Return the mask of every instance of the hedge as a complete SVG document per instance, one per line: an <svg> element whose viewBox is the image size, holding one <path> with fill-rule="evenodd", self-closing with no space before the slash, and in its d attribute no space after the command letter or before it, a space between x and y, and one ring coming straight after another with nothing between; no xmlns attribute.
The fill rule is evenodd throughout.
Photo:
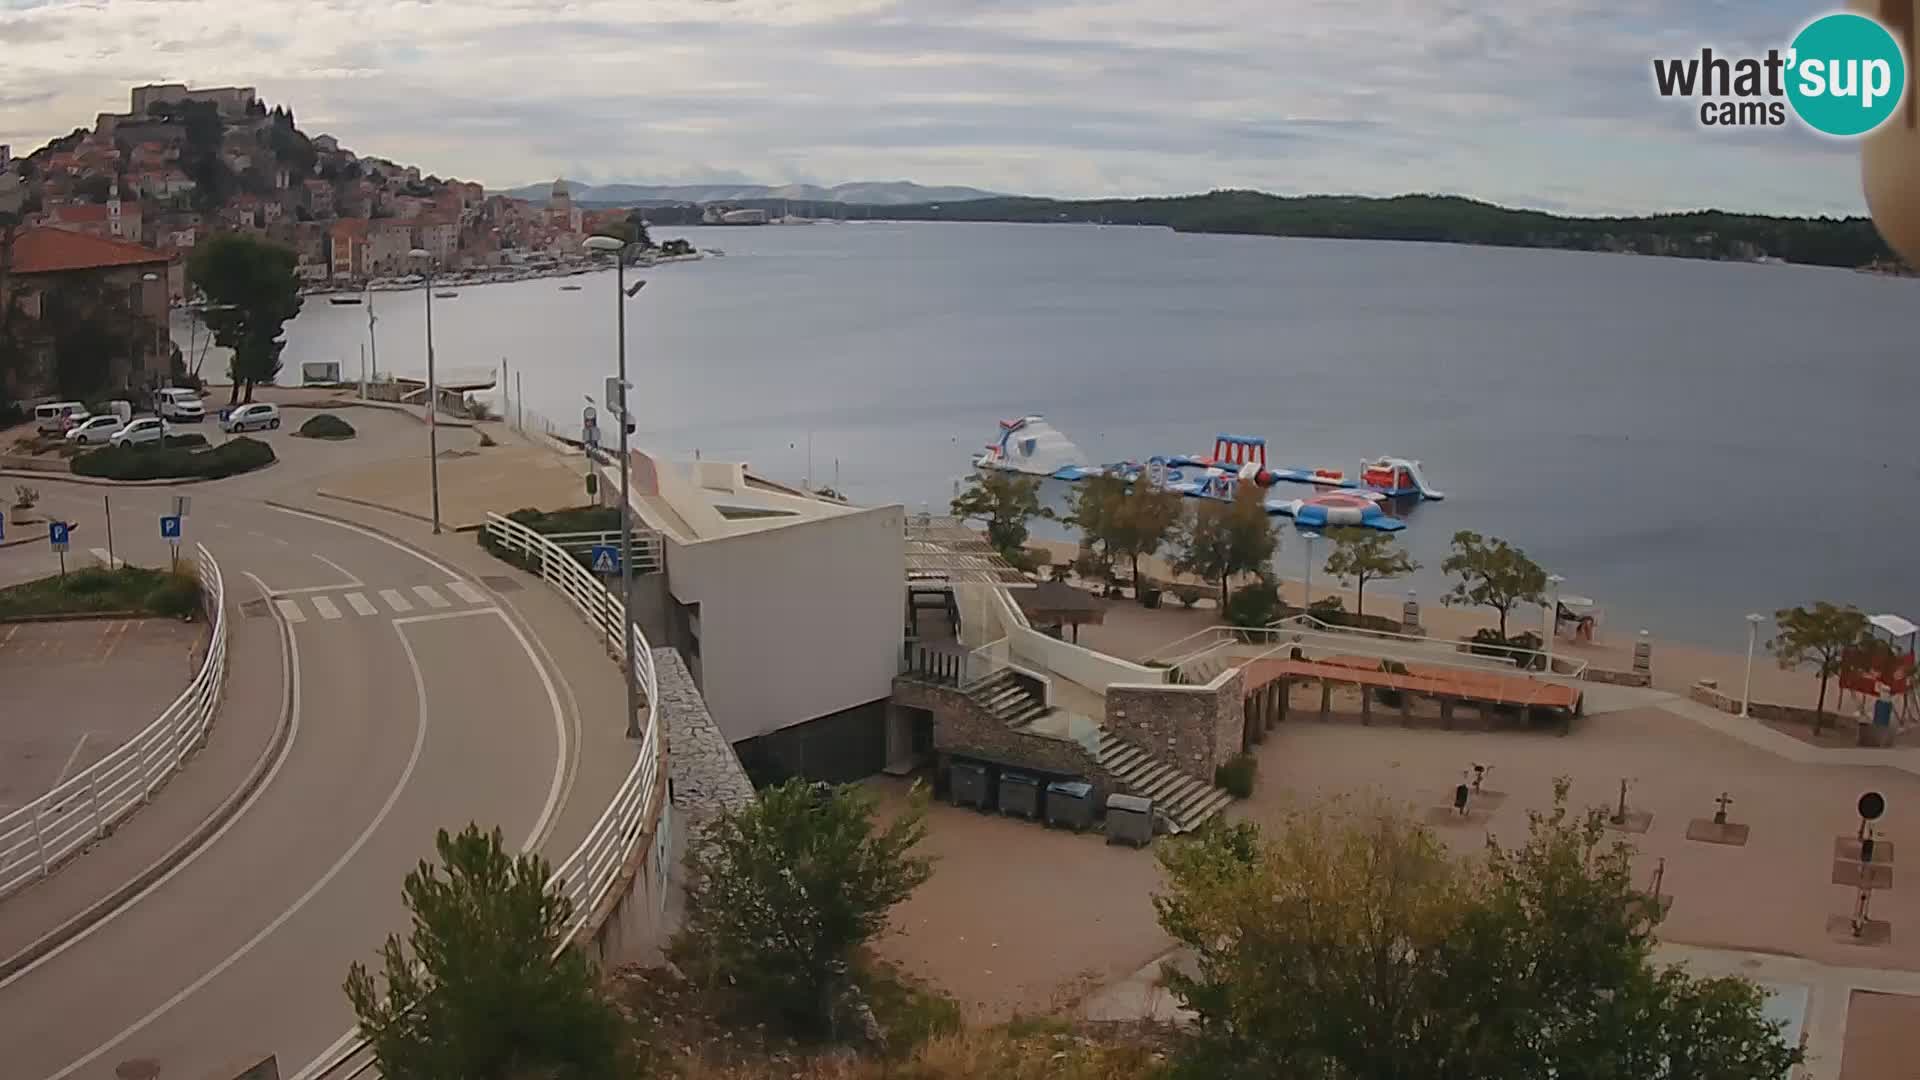
<svg viewBox="0 0 1920 1080"><path fill-rule="evenodd" d="M0 589L0 618L10 618L102 612L142 611L173 618L190 618L199 611L200 582L187 564L178 573L126 565L114 570L93 566Z"/></svg>
<svg viewBox="0 0 1920 1080"><path fill-rule="evenodd" d="M277 457L267 443L239 436L209 450L195 450L184 446L150 447L133 446L105 448L80 455L72 461L72 471L78 475L128 481L197 478L217 479L261 468L275 461Z"/></svg>
<svg viewBox="0 0 1920 1080"><path fill-rule="evenodd" d="M353 438L357 431L345 420L332 414L322 413L309 418L295 433L300 437L327 439L342 439Z"/></svg>

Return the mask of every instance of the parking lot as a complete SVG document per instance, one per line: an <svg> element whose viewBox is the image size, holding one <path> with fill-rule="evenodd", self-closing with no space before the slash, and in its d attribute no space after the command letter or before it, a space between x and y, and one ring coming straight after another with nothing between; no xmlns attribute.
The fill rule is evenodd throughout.
<svg viewBox="0 0 1920 1080"><path fill-rule="evenodd" d="M0 624L0 815L24 804L103 757L153 721L188 684L203 647L206 625L161 619L100 619L53 622Z"/></svg>

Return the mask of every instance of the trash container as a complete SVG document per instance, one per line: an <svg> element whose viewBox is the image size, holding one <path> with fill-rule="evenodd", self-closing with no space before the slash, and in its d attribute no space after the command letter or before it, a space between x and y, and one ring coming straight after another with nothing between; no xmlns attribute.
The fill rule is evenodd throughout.
<svg viewBox="0 0 1920 1080"><path fill-rule="evenodd" d="M988 766L979 762L955 759L950 766L950 798L954 806L970 805L983 810L993 808L991 775Z"/></svg>
<svg viewBox="0 0 1920 1080"><path fill-rule="evenodd" d="M1031 774L1009 770L1003 772L1000 779L998 805L1002 814L1016 814L1032 820L1039 820L1041 813L1041 779Z"/></svg>
<svg viewBox="0 0 1920 1080"><path fill-rule="evenodd" d="M1151 798L1119 794L1108 795L1106 810L1106 834L1108 843L1127 843L1137 847L1144 847L1151 843L1153 835L1153 815Z"/></svg>
<svg viewBox="0 0 1920 1080"><path fill-rule="evenodd" d="M1067 827L1079 832L1093 825L1092 784L1081 781L1056 781L1047 785L1045 793L1045 820L1048 825Z"/></svg>

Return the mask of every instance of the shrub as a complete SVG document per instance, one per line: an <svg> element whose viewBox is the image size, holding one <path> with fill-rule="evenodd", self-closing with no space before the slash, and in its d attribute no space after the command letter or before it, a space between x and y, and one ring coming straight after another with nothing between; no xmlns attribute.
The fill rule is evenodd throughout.
<svg viewBox="0 0 1920 1080"><path fill-rule="evenodd" d="M14 486L14 506L23 509L32 509L40 499L40 491L36 488L24 484Z"/></svg>
<svg viewBox="0 0 1920 1080"><path fill-rule="evenodd" d="M1185 608L1192 609L1205 594L1205 590L1200 586L1189 584L1181 584L1173 586L1172 591Z"/></svg>
<svg viewBox="0 0 1920 1080"><path fill-rule="evenodd" d="M185 619L190 619L200 608L201 586L197 576L186 570L171 572L146 597L146 608L161 616Z"/></svg>
<svg viewBox="0 0 1920 1080"><path fill-rule="evenodd" d="M1325 621L1333 621L1329 616L1337 617L1344 614L1344 603L1342 597L1331 595L1312 600L1308 606L1308 613Z"/></svg>
<svg viewBox="0 0 1920 1080"><path fill-rule="evenodd" d="M206 436L196 433L186 433L175 435L168 435L163 437L162 446L170 448L193 448L204 447L208 445L208 440Z"/></svg>
<svg viewBox="0 0 1920 1080"><path fill-rule="evenodd" d="M1471 639L1470 651L1477 655L1509 659L1522 669L1531 669L1543 666L1545 658L1535 654L1539 650L1542 640L1538 634L1526 632L1510 637L1503 637L1497 629L1485 628L1475 632Z"/></svg>
<svg viewBox="0 0 1920 1080"><path fill-rule="evenodd" d="M1244 587L1233 593L1227 604L1227 620L1233 626L1247 628L1259 628L1269 626L1274 620L1279 607L1277 584L1270 580L1263 580L1259 585Z"/></svg>
<svg viewBox="0 0 1920 1080"><path fill-rule="evenodd" d="M1258 759L1247 753L1239 753L1215 769L1214 784L1224 789L1236 799L1245 799L1252 795Z"/></svg>
<svg viewBox="0 0 1920 1080"><path fill-rule="evenodd" d="M319 413L304 422L295 434L302 437L325 439L346 439L355 437L355 429L346 420L329 413Z"/></svg>
<svg viewBox="0 0 1920 1080"><path fill-rule="evenodd" d="M109 447L79 455L72 462L73 471L79 475L126 481L200 478L217 479L260 468L277 460L269 444L250 438L238 437L210 450L196 450L185 447Z"/></svg>

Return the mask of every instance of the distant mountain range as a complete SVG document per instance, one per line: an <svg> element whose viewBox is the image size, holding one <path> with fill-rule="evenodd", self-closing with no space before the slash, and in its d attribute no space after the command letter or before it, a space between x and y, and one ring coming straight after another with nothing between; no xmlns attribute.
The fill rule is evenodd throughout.
<svg viewBox="0 0 1920 1080"><path fill-rule="evenodd" d="M649 185L623 183L592 185L566 181L571 196L578 203L640 204L645 203L718 203L754 200L780 200L874 206L898 206L956 202L1004 197L997 193L960 186L925 186L906 181L884 182L853 182L827 187L805 184L775 186L748 184ZM501 193L512 197L539 201L550 197L552 183L524 185Z"/></svg>

